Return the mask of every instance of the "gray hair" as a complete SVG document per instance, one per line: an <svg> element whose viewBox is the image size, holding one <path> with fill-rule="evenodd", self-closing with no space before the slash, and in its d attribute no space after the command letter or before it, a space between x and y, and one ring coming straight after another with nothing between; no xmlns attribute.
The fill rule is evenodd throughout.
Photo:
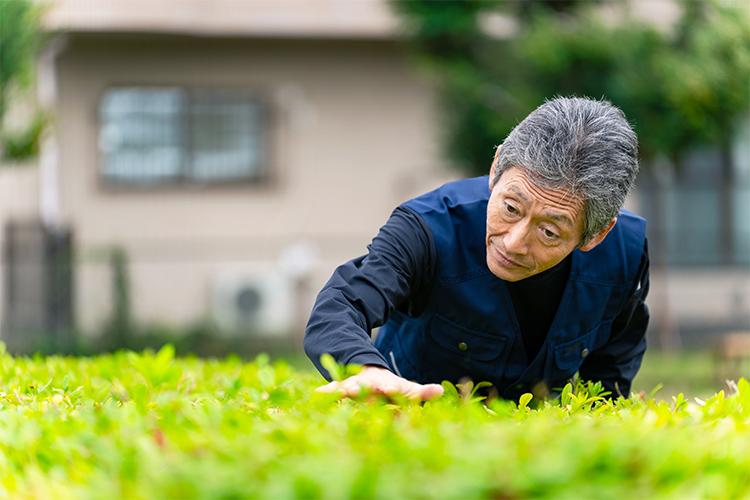
<svg viewBox="0 0 750 500"><path fill-rule="evenodd" d="M637 137L622 111L607 101L598 101L585 98L566 98L558 97L541 105L516 126L498 149L492 186L496 183L504 171L511 167L521 168L538 186L549 189L565 189L582 198L585 206L583 235L579 246L587 243L595 234L604 229L618 215L633 184L639 168L637 156Z"/></svg>

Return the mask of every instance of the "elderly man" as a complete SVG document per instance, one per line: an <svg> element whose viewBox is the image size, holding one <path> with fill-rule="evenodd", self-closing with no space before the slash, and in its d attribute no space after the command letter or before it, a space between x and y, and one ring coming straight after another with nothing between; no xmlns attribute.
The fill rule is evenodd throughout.
<svg viewBox="0 0 750 500"><path fill-rule="evenodd" d="M442 395L441 381L490 381L501 398L518 399L525 391L543 395L560 388L578 372L583 379L600 381L614 395L629 395L631 382L641 364L649 315L644 301L648 290L648 259L644 219L621 209L638 171L637 138L622 112L610 103L578 98L557 98L542 105L521 122L497 150L489 176L452 182L398 207L368 248L368 253L339 267L318 296L307 327L304 344L306 352L324 376L329 377L318 361L327 352L341 363L365 365L360 374L318 389L352 396L364 389L389 395L400 393L410 398L426 400ZM371 329L381 326L374 345L370 339Z"/></svg>

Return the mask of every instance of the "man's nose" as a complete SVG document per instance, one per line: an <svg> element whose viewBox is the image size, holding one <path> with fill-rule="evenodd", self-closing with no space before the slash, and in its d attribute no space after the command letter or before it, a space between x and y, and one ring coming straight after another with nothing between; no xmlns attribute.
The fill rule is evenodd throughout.
<svg viewBox="0 0 750 500"><path fill-rule="evenodd" d="M523 255L527 253L528 249L527 239L528 235L528 226L522 222L518 222L510 227L506 233L504 239L504 245L507 251L512 254Z"/></svg>

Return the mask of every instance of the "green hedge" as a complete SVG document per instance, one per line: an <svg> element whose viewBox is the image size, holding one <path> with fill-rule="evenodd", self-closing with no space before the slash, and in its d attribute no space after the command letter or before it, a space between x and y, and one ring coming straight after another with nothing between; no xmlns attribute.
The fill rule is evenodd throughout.
<svg viewBox="0 0 750 500"><path fill-rule="evenodd" d="M468 384L457 388L446 384L446 396L425 405L367 397L354 401L312 392L323 381L317 375L295 371L282 360L271 364L264 355L247 364L235 356L222 360L202 360L195 357L176 358L170 345L157 352L123 352L91 358L36 357L15 359L0 348L0 497L53 499L58 498L441 498L519 499L524 498L750 498L750 384L741 378L733 395L719 394L702 402L678 397L670 403L644 398L603 400L596 385L568 386L557 403L529 401L530 395L517 404L499 400L482 403Z"/></svg>

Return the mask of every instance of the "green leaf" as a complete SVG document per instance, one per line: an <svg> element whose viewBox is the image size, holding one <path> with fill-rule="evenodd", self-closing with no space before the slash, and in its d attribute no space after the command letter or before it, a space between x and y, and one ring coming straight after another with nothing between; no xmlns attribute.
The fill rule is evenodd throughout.
<svg viewBox="0 0 750 500"><path fill-rule="evenodd" d="M253 363L259 367L261 367L269 365L270 361L270 357L267 352L262 352L257 355L253 361Z"/></svg>
<svg viewBox="0 0 750 500"><path fill-rule="evenodd" d="M267 365L258 370L258 379L260 383L262 389L268 389L274 387L275 378L275 374L273 368L269 365Z"/></svg>
<svg viewBox="0 0 750 500"><path fill-rule="evenodd" d="M336 362L332 355L325 353L320 358L320 362L323 368L327 370L332 380L336 381L340 381L344 379L344 372L343 367Z"/></svg>
<svg viewBox="0 0 750 500"><path fill-rule="evenodd" d="M672 398L674 402L674 411L677 412L687 408L687 401L686 401L683 393L679 393L677 397L673 396Z"/></svg>
<svg viewBox="0 0 750 500"><path fill-rule="evenodd" d="M64 376L62 383L62 388L64 392L67 392L69 389L69 376L67 375Z"/></svg>
<svg viewBox="0 0 750 500"><path fill-rule="evenodd" d="M523 409L527 408L529 402L533 399L533 395L530 393L525 393L520 397L519 402L519 409Z"/></svg>
<svg viewBox="0 0 750 500"><path fill-rule="evenodd" d="M491 387L492 383L488 381L482 381L478 383L477 383L472 390L471 395L473 398L474 396L478 390L487 387Z"/></svg>
<svg viewBox="0 0 750 500"><path fill-rule="evenodd" d="M740 378L738 382L737 383L738 394L745 396L750 396L750 382L748 382L748 380L744 378Z"/></svg>
<svg viewBox="0 0 750 500"><path fill-rule="evenodd" d="M344 374L343 378L347 378L356 375L360 373L364 367L362 365L356 364L349 364L342 368L344 368Z"/></svg>
<svg viewBox="0 0 750 500"><path fill-rule="evenodd" d="M54 379L50 379L45 385L37 390L37 395L41 394L44 391L49 387L53 380Z"/></svg>
<svg viewBox="0 0 750 500"><path fill-rule="evenodd" d="M562 406L566 406L571 404L572 398L571 399L572 387L573 387L571 383L567 383L563 388L561 394L560 401Z"/></svg>
<svg viewBox="0 0 750 500"><path fill-rule="evenodd" d="M447 400L455 402L459 400L459 392L456 386L449 381L445 380L440 383L444 390L444 394L443 399L447 401Z"/></svg>
<svg viewBox="0 0 750 500"><path fill-rule="evenodd" d="M653 399L657 392L662 389L664 385L661 383L660 383L650 392L649 397L651 399Z"/></svg>
<svg viewBox="0 0 750 500"><path fill-rule="evenodd" d="M175 349L173 345L168 343L161 348L156 356L155 360L158 366L162 368L169 366L174 359L175 353Z"/></svg>

